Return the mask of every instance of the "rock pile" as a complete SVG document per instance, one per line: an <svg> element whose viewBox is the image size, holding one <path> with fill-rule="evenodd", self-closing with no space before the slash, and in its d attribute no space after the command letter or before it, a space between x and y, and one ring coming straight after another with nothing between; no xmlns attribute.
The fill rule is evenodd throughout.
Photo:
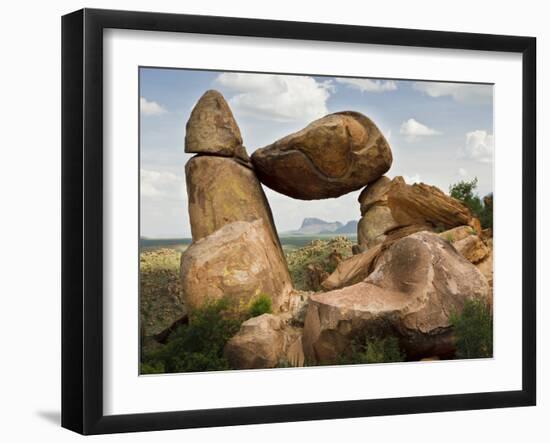
<svg viewBox="0 0 550 443"><path fill-rule="evenodd" d="M244 322L240 330L226 345L225 356L235 368L268 368L286 364L300 367L305 363L335 363L349 352L353 341L373 330L398 337L408 359L445 358L453 355L454 349L450 313L460 311L467 299L491 301L492 245L482 238L480 224L467 207L436 188L422 183L408 185L401 177L389 178L383 175L390 168L393 159L389 144L373 122L361 113L348 111L327 115L304 128L254 152L249 160L237 122L223 96L215 91L207 91L196 105L187 124L185 151L197 154L185 165L193 243L182 255L180 272L185 302L191 310L209 300L224 297L245 305L260 293L270 295L274 314L264 314ZM361 217L358 227L358 245L353 256L337 251L316 262L308 261L303 270L304 289L324 290L329 292L304 293L293 288L288 268L260 182L290 197L307 200L337 197L364 187L359 197Z"/></svg>
<svg viewBox="0 0 550 443"><path fill-rule="evenodd" d="M367 249L384 241L389 233L397 234L401 230L404 235L410 234L412 229L419 231L423 230L448 229L463 225L469 225L478 232L482 231L479 222L471 213L469 209L457 200L445 194L438 188L421 183L409 185L399 176L392 180L384 176L365 188L359 196L359 200L362 217L358 227L358 242L361 248Z"/></svg>
<svg viewBox="0 0 550 443"><path fill-rule="evenodd" d="M460 311L466 298L488 299L489 287L485 278L478 269L465 259L448 243L433 233L421 232L400 239L383 252L369 276L361 282L345 288L314 295L310 299L305 321L303 340L305 357L310 361L321 363L335 362L350 349L350 342L370 330L381 329L399 337L402 346L406 349L408 358L415 359L432 356L447 356L453 353L452 332L449 321L449 312Z"/></svg>

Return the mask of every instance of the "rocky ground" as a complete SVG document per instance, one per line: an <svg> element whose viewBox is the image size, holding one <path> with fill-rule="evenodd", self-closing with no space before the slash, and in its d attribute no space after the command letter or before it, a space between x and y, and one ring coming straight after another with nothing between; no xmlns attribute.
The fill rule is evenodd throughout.
<svg viewBox="0 0 550 443"><path fill-rule="evenodd" d="M340 262L345 259L351 257L353 243L348 239L344 237L336 237L328 240L315 240L304 247L291 251L286 254L286 259L293 283L295 288L299 290L312 291L316 291L321 289L321 283L331 274L332 274Z"/></svg>
<svg viewBox="0 0 550 443"><path fill-rule="evenodd" d="M140 325L143 337L152 337L164 333L171 328L182 318L186 315L186 307L183 297L181 283L179 275L181 253L178 249L161 248L153 250L141 251L140 256Z"/></svg>

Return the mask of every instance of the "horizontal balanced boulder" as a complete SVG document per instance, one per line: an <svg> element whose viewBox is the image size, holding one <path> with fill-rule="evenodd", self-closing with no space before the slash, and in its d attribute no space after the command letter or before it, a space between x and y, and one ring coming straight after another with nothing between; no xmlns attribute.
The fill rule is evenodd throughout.
<svg viewBox="0 0 550 443"><path fill-rule="evenodd" d="M303 129L254 152L251 159L260 181L267 186L278 192L294 198L307 200L337 197L358 189L382 176L392 165L392 155L390 147L380 130L369 118L358 112L345 111L328 115L313 122Z"/></svg>
<svg viewBox="0 0 550 443"><path fill-rule="evenodd" d="M206 237L196 241L182 253L180 271L183 298L187 307L192 309L211 301L226 298L236 306L246 307L257 295L264 294L271 298L274 312L286 309L292 285L284 257L280 253L278 247L273 240L269 226L261 219L249 222L239 221L227 224Z"/></svg>
<svg viewBox="0 0 550 443"><path fill-rule="evenodd" d="M433 233L419 232L395 241L377 260L375 267L366 279L351 286L323 293L315 294L310 297L304 325L303 344L306 360L321 363L334 363L351 351L351 345L354 340L363 339L374 331L378 334L382 332L397 336L409 359L437 356L446 357L453 354L454 348L450 315L453 311L460 312L467 298L489 301L489 286L486 279L477 268L460 255L450 244Z"/></svg>

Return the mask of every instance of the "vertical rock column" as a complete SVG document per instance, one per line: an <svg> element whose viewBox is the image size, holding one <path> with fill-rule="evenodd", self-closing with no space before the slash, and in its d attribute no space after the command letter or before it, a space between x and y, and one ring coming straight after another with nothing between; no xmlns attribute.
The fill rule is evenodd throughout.
<svg viewBox="0 0 550 443"><path fill-rule="evenodd" d="M292 288L290 277L279 239L274 226L271 210L243 145L239 128L227 103L218 91L209 90L201 97L192 112L186 127L185 152L198 154L187 162L185 170L193 245L182 256L181 276L186 300L192 306L198 306L203 298L219 298L228 294L242 301L248 301L267 287L276 288L277 294L270 293L275 311L282 309ZM220 247L227 242L218 233L225 226L244 221L250 225L240 223L237 230L243 233L247 230L260 232L264 237L260 243L251 235L238 236L239 242L256 241L249 249L257 254L256 262L245 259L245 255L235 256L236 251L248 249L244 243L238 248ZM210 255L218 248L215 267L200 258ZM260 273L257 268L268 264L278 272L270 272L267 268ZM200 284L192 274L200 271L201 277ZM277 280L276 284L265 284L270 279ZM258 220L263 224L264 228L258 227ZM229 266L222 266L225 259ZM232 255L223 258L224 253ZM201 294L193 293L200 290Z"/></svg>

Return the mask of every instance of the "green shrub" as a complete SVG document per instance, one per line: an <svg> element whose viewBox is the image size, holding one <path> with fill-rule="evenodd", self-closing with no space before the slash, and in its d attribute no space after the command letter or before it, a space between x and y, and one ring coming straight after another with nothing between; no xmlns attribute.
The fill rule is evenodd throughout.
<svg viewBox="0 0 550 443"><path fill-rule="evenodd" d="M366 346L366 357L367 363L376 363L399 362L404 360L404 356L401 351L399 345L399 340L395 337L385 337L387 338L377 340L367 341Z"/></svg>
<svg viewBox="0 0 550 443"><path fill-rule="evenodd" d="M143 374L160 374L165 372L164 365L162 361L159 361L149 360L149 362L141 363L140 366L140 373Z"/></svg>
<svg viewBox="0 0 550 443"><path fill-rule="evenodd" d="M461 313L452 312L450 318L450 322L454 329L456 350L456 357L465 359L472 358L485 358L492 357L493 353L493 323L492 314L489 308L485 303L478 300L467 300Z"/></svg>
<svg viewBox="0 0 550 443"><path fill-rule="evenodd" d="M351 353L349 356L341 358L340 364L356 364L379 363L400 362L405 360L405 356L400 348L398 338L393 336L387 336L383 338L368 338L363 342L352 342Z"/></svg>
<svg viewBox="0 0 550 443"><path fill-rule="evenodd" d="M272 300L268 295L264 294L259 294L250 304L248 311L249 317L256 317L263 314L272 312Z"/></svg>
<svg viewBox="0 0 550 443"><path fill-rule="evenodd" d="M160 349L143 354L141 367L142 373L157 373L192 372L230 369L227 361L223 356L223 350L227 341L238 332L242 319L236 319L233 315L229 315L231 306L225 298L217 301L208 303L202 307L194 310L190 315L188 324L179 326L170 336L167 343Z"/></svg>
<svg viewBox="0 0 550 443"><path fill-rule="evenodd" d="M464 203L471 211L473 215L479 219L482 227L485 228L492 228L493 224L493 200L492 193L484 197L483 202L480 198L474 191L476 190L478 181L477 177L470 181L461 181L450 186L449 190L450 196Z"/></svg>

